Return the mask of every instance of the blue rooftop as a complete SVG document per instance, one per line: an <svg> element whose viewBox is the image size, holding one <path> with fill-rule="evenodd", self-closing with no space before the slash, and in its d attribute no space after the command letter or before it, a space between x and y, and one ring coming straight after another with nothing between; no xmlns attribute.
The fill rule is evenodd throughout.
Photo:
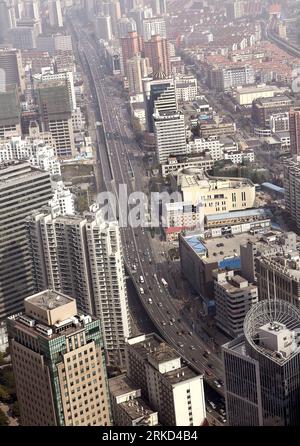
<svg viewBox="0 0 300 446"><path fill-rule="evenodd" d="M220 269L230 269L228 270L240 269L241 267L241 262L240 257L232 257L232 258L220 260L218 264Z"/></svg>
<svg viewBox="0 0 300 446"><path fill-rule="evenodd" d="M194 251L198 254L206 254L207 250L207 249L201 240L200 236L194 235L192 236L190 236L184 237L185 240Z"/></svg>
<svg viewBox="0 0 300 446"><path fill-rule="evenodd" d="M272 213L267 209L258 208L256 209L251 209L239 211L228 212L215 215L210 215L206 216L207 221L226 220L226 219L235 218L252 217L259 216L268 218L272 216Z"/></svg>

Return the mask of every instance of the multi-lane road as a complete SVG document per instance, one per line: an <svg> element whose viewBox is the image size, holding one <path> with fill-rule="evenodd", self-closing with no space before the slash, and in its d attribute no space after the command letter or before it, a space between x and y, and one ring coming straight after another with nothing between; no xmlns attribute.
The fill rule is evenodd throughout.
<svg viewBox="0 0 300 446"><path fill-rule="evenodd" d="M197 370L204 375L206 382L222 395L223 387L215 380L220 380L222 385L223 371L221 359L210 350L202 339L195 333L187 322L179 317L178 309L168 287L163 286L159 263L154 258L148 229L141 227L134 228L130 225L124 226L121 230L126 267L134 282L144 307L156 327L166 341L173 345L183 358ZM125 105L121 95L112 79L105 75L105 61L89 35L76 25L76 31L79 38L79 52L89 68L88 76L90 85L90 89L94 98L95 120L101 121L101 126L96 126L97 140L97 156L104 182L108 190L118 195L119 185L127 185L128 195L133 192L143 190L146 174L143 167L141 150L132 137Z"/></svg>

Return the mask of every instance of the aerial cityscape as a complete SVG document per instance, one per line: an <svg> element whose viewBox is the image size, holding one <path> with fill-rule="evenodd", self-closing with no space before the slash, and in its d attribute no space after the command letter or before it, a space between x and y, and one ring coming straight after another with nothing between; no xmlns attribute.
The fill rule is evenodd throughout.
<svg viewBox="0 0 300 446"><path fill-rule="evenodd" d="M214 427L300 426L300 0L0 0L0 426L14 427L29 426L102 426L113 441L114 427L159 429L185 427L183 440L198 439L196 433ZM147 439L172 439L156 436Z"/></svg>

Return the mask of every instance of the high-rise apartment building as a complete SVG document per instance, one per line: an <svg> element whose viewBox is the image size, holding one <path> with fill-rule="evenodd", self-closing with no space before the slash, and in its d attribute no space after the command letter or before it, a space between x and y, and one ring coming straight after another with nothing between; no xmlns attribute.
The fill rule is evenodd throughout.
<svg viewBox="0 0 300 446"><path fill-rule="evenodd" d="M155 145L157 160L159 164L165 163L170 156L185 155L187 152L186 133L184 115L176 111L169 111L159 112L155 110L154 117L154 127Z"/></svg>
<svg viewBox="0 0 300 446"><path fill-rule="evenodd" d="M96 210L80 216L57 216L52 212L36 212L27 220L30 249L33 262L33 272L36 282L36 290L42 290L48 287L75 297L79 309L100 319L103 330L104 346L110 363L122 364L124 355L125 341L130 335L130 325L122 250L119 228L117 222L105 222L100 211Z"/></svg>
<svg viewBox="0 0 300 446"><path fill-rule="evenodd" d="M284 194L285 202L285 207L291 218L296 227L300 229L300 165L296 160L292 159L286 159L283 164L284 168L284 184L285 196Z"/></svg>
<svg viewBox="0 0 300 446"><path fill-rule="evenodd" d="M5 78L5 92L9 87L9 89L16 86L20 87L20 92L24 94L25 88L25 79L24 70L22 65L21 52L15 49L0 49L0 70L4 70Z"/></svg>
<svg viewBox="0 0 300 446"><path fill-rule="evenodd" d="M167 426L199 426L203 424L206 416L203 382L203 376L196 373L191 367L184 363L180 355L157 335L152 333L129 339L126 348L126 355L127 375L134 385L141 389L141 394L158 413L160 423Z"/></svg>
<svg viewBox="0 0 300 446"><path fill-rule="evenodd" d="M135 22L134 19L125 17L121 17L117 22L117 34L118 38L123 38L127 36L129 32L135 32L137 31L137 27Z"/></svg>
<svg viewBox="0 0 300 446"><path fill-rule="evenodd" d="M141 55L137 55L132 58L127 60L127 74L129 89L129 94L139 94L143 93L143 84L142 79L148 76L149 70L149 63L148 59L141 57Z"/></svg>
<svg viewBox="0 0 300 446"><path fill-rule="evenodd" d="M151 39L152 35L153 36L159 35L161 37L166 39L167 36L166 31L166 26L165 19L161 17L152 17L143 20L143 37L145 42Z"/></svg>
<svg viewBox="0 0 300 446"><path fill-rule="evenodd" d="M290 146L292 155L300 156L300 107L295 107L290 110L289 115L290 138Z"/></svg>
<svg viewBox="0 0 300 446"><path fill-rule="evenodd" d="M52 197L52 191L49 173L33 167L28 163L20 161L11 161L0 164L0 281L0 320L12 314L19 312L22 308L24 298L34 292L34 285L31 264L31 258L28 247L25 219L33 210L38 209L42 206L47 204Z"/></svg>
<svg viewBox="0 0 300 446"><path fill-rule="evenodd" d="M75 300L65 295L52 290L44 290L25 299L24 304L25 309L23 313L16 314L8 319L8 329L10 349L20 411L21 425L26 426L109 426L111 422L110 408L107 378L100 321L78 312Z"/></svg>
<svg viewBox="0 0 300 446"><path fill-rule="evenodd" d="M72 122L72 107L70 99L68 83L66 80L62 81L40 83L37 89L37 98L42 124L42 130L51 132L56 143L56 151L58 157L67 157L74 156L76 153Z"/></svg>
<svg viewBox="0 0 300 446"><path fill-rule="evenodd" d="M49 20L50 26L62 28L64 26L62 13L61 4L60 0L50 0L48 1L49 15Z"/></svg>
<svg viewBox="0 0 300 446"><path fill-rule="evenodd" d="M104 15L106 15L111 17L112 31L114 36L117 36L117 31L118 31L117 27L117 23L118 21L121 17L121 12L120 1L118 0L110 0L108 1L106 0L102 2L102 7Z"/></svg>
<svg viewBox="0 0 300 446"><path fill-rule="evenodd" d="M74 80L73 73L69 71L65 71L57 73L51 72L40 74L33 76L34 83L38 86L41 83L48 83L50 86L53 81L55 86L57 81L65 81L68 89L70 105L71 105L71 110L73 113L76 109L76 100L74 84Z"/></svg>
<svg viewBox="0 0 300 446"><path fill-rule="evenodd" d="M150 66L152 67L153 73L159 72L164 72L168 77L171 73L170 57L169 50L168 41L164 38L159 35L152 35L150 39L144 42L145 57L149 59Z"/></svg>
<svg viewBox="0 0 300 446"><path fill-rule="evenodd" d="M111 17L109 16L101 15L97 17L96 16L96 20L95 31L98 39L102 39L106 41L108 41L112 40L113 36L112 32Z"/></svg>
<svg viewBox="0 0 300 446"><path fill-rule="evenodd" d="M141 53L143 49L143 45L141 37L137 34L138 33L134 31L129 33L128 32L128 36L120 39L122 55L123 67L124 74L126 77L127 73L127 60Z"/></svg>
<svg viewBox="0 0 300 446"><path fill-rule="evenodd" d="M295 426L300 424L300 408L299 404L300 392L300 344L299 340L300 316L300 311L290 303L277 299L272 300L266 299L254 305L248 313L244 323L244 334L224 345L222 349L223 361L225 372L225 386L226 410L228 421L231 426Z"/></svg>

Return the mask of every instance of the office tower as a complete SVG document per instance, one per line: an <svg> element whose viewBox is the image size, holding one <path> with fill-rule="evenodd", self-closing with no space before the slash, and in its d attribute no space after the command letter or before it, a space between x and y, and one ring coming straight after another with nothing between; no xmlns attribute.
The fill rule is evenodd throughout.
<svg viewBox="0 0 300 446"><path fill-rule="evenodd" d="M108 387L100 321L77 311L76 301L70 297L52 290L45 290L39 293L32 295L24 300L24 311L9 318L7 323L11 355L22 426L110 426L110 406L108 392Z"/></svg>
<svg viewBox="0 0 300 446"><path fill-rule="evenodd" d="M113 37L112 32L111 17L109 16L98 16L96 19L96 34L98 39L102 39L106 41L110 41Z"/></svg>
<svg viewBox="0 0 300 446"><path fill-rule="evenodd" d="M286 159L283 164L284 168L284 184L285 196L284 194L285 202L285 206L286 210L289 214L293 223L295 224L297 228L300 228L300 166L298 162L293 159Z"/></svg>
<svg viewBox="0 0 300 446"><path fill-rule="evenodd" d="M267 299L259 302L253 306L247 315L244 324L244 334L224 345L222 349L223 362L225 371L225 387L226 409L229 425L234 426L295 426L300 424L300 408L299 404L300 392L300 349L299 345L300 311L288 302L280 300L271 300Z"/></svg>
<svg viewBox="0 0 300 446"><path fill-rule="evenodd" d="M0 112L0 139L9 136L16 136L20 135L21 130L20 119L20 114L19 97L18 92L16 88L11 91L3 92L0 91L0 105L1 103Z"/></svg>
<svg viewBox="0 0 300 446"><path fill-rule="evenodd" d="M255 125L260 128L270 128L270 119L272 115L283 113L288 113L291 108L293 104L293 100L287 96L281 95L277 95L269 98L259 98L253 101L252 106L252 119Z"/></svg>
<svg viewBox="0 0 300 446"><path fill-rule="evenodd" d="M48 1L49 15L49 20L50 26L62 28L64 25L63 20L60 0L50 0Z"/></svg>
<svg viewBox="0 0 300 446"><path fill-rule="evenodd" d="M146 108L146 114L148 131L152 133L154 132L153 117L155 106L161 110L177 111L177 104L176 95L174 87L174 80L171 78L167 78L164 72L159 71L153 74L153 78L150 80L145 80L143 85ZM157 102L158 100L164 92L164 96L158 106Z"/></svg>
<svg viewBox="0 0 300 446"><path fill-rule="evenodd" d="M73 73L69 71L70 72L65 71L57 73L51 72L46 72L41 74L35 75L33 77L34 84L38 86L39 84L44 83L48 83L49 87L53 81L53 85L56 85L56 81L65 81L66 85L68 89L69 101L71 106L71 110L73 113L76 109L76 100L74 84L74 80Z"/></svg>
<svg viewBox="0 0 300 446"><path fill-rule="evenodd" d="M47 204L52 197L52 191L49 173L33 167L28 163L20 161L8 161L0 165L0 256L1 260L0 265L0 320L21 310L23 305L23 299L34 292L34 285L31 267L31 257L29 253L27 239L27 233L25 223L25 219L33 210L38 209L42 206Z"/></svg>
<svg viewBox="0 0 300 446"><path fill-rule="evenodd" d="M158 413L152 409L149 405L141 396L141 389L134 385L126 375L119 375L119 376L109 379L109 387L112 413L114 424L114 426L154 426L158 425Z"/></svg>
<svg viewBox="0 0 300 446"><path fill-rule="evenodd" d="M5 74L5 91L7 91L7 86L10 90L13 87L17 86L20 88L20 92L24 94L25 88L25 79L24 70L22 65L21 52L15 49L0 49L0 70L4 70Z"/></svg>
<svg viewBox="0 0 300 446"><path fill-rule="evenodd" d="M37 91L37 100L42 123L42 131L51 132L56 142L56 153L58 157L70 157L76 154L71 114L72 110L71 103L69 97L69 91L67 81L55 81L56 85L53 80L51 83L40 83L36 91Z"/></svg>
<svg viewBox="0 0 300 446"><path fill-rule="evenodd" d="M185 364L179 354L167 344L157 335L153 333L129 339L126 345L126 355L127 375L134 385L141 389L141 394L158 413L160 423L167 426L198 426L202 425L206 416L203 382L203 376L198 374L191 368Z"/></svg>
<svg viewBox="0 0 300 446"><path fill-rule="evenodd" d="M218 327L234 338L243 333L243 325L245 317L252 305L258 302L258 290L256 285L249 284L247 280L238 274L234 275L234 271L229 271L217 270L213 273L214 277L214 291L216 311L216 322Z"/></svg>
<svg viewBox="0 0 300 446"><path fill-rule="evenodd" d="M145 17L144 16L144 12L143 8L139 7L136 8L131 10L127 13L127 17L130 18L132 18L135 22L136 23L137 31L139 35L142 35L143 31L143 21Z"/></svg>
<svg viewBox="0 0 300 446"><path fill-rule="evenodd" d="M130 336L130 324L121 241L118 224L114 222L105 222L99 209L81 216L57 216L52 212L37 212L28 219L28 233L34 267L33 267L37 290L48 288L54 289L73 296L76 300L79 309L100 319L103 329L104 345L110 364L123 364L125 339Z"/></svg>
<svg viewBox="0 0 300 446"><path fill-rule="evenodd" d="M293 155L300 156L300 107L295 107L291 109L290 108L289 116L290 138L290 142L291 154Z"/></svg>
<svg viewBox="0 0 300 446"><path fill-rule="evenodd" d="M141 53L143 49L142 40L140 36L135 31L133 32L128 33L128 36L120 39L122 55L123 67L125 77L127 74L127 60Z"/></svg>
<svg viewBox="0 0 300 446"><path fill-rule="evenodd" d="M214 66L210 69L209 74L208 80L210 87L219 91L225 92L230 91L231 88L255 83L255 75L254 68L250 65L246 64L239 66L231 66L223 68L215 68Z"/></svg>
<svg viewBox="0 0 300 446"><path fill-rule="evenodd" d="M162 18L156 17L152 17L143 20L143 37L145 42L151 39L152 36L154 36L158 35L163 38L167 38L166 31L166 27L165 20Z"/></svg>
<svg viewBox="0 0 300 446"><path fill-rule="evenodd" d="M169 156L185 155L187 152L185 123L184 115L180 112L174 111L169 111L161 112L155 111L154 116L154 130L156 154L157 160L159 164L166 162Z"/></svg>
<svg viewBox="0 0 300 446"><path fill-rule="evenodd" d="M150 40L144 43L145 57L147 57L154 73L161 71L165 73L167 77L171 74L170 57L169 52L168 41L164 38L158 35L153 35Z"/></svg>
<svg viewBox="0 0 300 446"><path fill-rule="evenodd" d="M135 21L131 18L123 17L117 21L117 34L118 38L123 38L129 35L128 34L128 33L137 31L137 29Z"/></svg>
<svg viewBox="0 0 300 446"><path fill-rule="evenodd" d="M148 59L142 58L141 55L137 55L132 58L127 60L127 75L129 87L129 94L139 94L143 93L143 86L142 79L148 76L149 70L149 63Z"/></svg>
<svg viewBox="0 0 300 446"><path fill-rule="evenodd" d="M25 0L23 3L23 17L29 18L31 19L40 20L39 5L39 1L37 0Z"/></svg>

